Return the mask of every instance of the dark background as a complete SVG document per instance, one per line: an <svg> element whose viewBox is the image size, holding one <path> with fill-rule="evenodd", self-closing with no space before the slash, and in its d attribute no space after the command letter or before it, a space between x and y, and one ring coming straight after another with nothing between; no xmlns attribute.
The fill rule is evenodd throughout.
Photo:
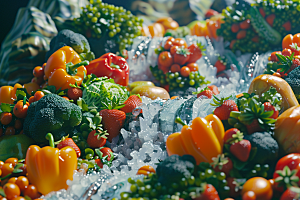
<svg viewBox="0 0 300 200"><path fill-rule="evenodd" d="M22 7L26 7L29 1L30 0L0 0L0 18L1 22L0 27L0 43L2 46L2 43L8 33L11 29L14 23L15 18L17 14L18 9ZM103 0L103 2L113 4L118 6L122 6L126 8L126 4L128 5L131 0Z"/></svg>

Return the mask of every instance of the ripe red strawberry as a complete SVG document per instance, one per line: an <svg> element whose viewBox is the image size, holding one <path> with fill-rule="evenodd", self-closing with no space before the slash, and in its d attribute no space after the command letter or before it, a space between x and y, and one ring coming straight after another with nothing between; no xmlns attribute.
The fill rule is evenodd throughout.
<svg viewBox="0 0 300 200"><path fill-rule="evenodd" d="M226 68L226 67L225 63L221 60L217 60L214 66L217 68L217 73L218 73L225 70Z"/></svg>
<svg viewBox="0 0 300 200"><path fill-rule="evenodd" d="M109 166L111 165L111 162L114 158L113 152L110 148L106 147L102 147L101 149L100 147L100 153L98 150L98 152L96 152L99 157L99 159L96 159L95 162L100 168L103 168L104 163L105 164ZM99 152L99 155L98 153Z"/></svg>
<svg viewBox="0 0 300 200"><path fill-rule="evenodd" d="M300 66L300 60L297 58L293 59L292 63L293 62L290 68L287 72L287 73L291 72L291 71L299 66Z"/></svg>
<svg viewBox="0 0 300 200"><path fill-rule="evenodd" d="M103 168L103 164L101 160L101 159L95 159L95 163L102 169Z"/></svg>
<svg viewBox="0 0 300 200"><path fill-rule="evenodd" d="M239 129L235 128L230 128L232 129L229 129L225 132L223 140L224 144L231 144L229 143L234 142L235 139L239 140L243 134L241 133Z"/></svg>
<svg viewBox="0 0 300 200"><path fill-rule="evenodd" d="M216 95L220 93L217 86L213 85L209 85L211 86L206 86L214 93L212 94Z"/></svg>
<svg viewBox="0 0 300 200"><path fill-rule="evenodd" d="M257 119L254 119L251 124L247 125L246 126L246 127L248 134L252 134L252 133L264 131L264 129L259 126L259 123Z"/></svg>
<svg viewBox="0 0 300 200"><path fill-rule="evenodd" d="M109 135L107 137L108 141L112 142L112 138L116 137L120 132L121 128L123 127L126 116L125 112L120 110L114 109L108 110L110 109L104 109L99 112L100 116L102 116L102 119L103 129L107 131Z"/></svg>
<svg viewBox="0 0 300 200"><path fill-rule="evenodd" d="M77 87L72 87L68 89L67 95L70 100L72 100L76 101L80 98L78 97L82 97L83 92L82 89L81 89Z"/></svg>
<svg viewBox="0 0 300 200"><path fill-rule="evenodd" d="M292 52L290 49L284 48L286 49L282 50L282 55L287 56L291 56Z"/></svg>
<svg viewBox="0 0 300 200"><path fill-rule="evenodd" d="M61 149L67 146L72 147L75 151L77 155L78 159L79 158L81 154L81 150L79 148L73 140L72 138L64 137L59 141L55 143L57 143L57 148L60 149Z"/></svg>
<svg viewBox="0 0 300 200"><path fill-rule="evenodd" d="M209 98L210 100L212 98L213 94L213 93L210 89L206 88L208 89L204 89L200 91L197 95L197 99L198 98L201 96L205 96Z"/></svg>
<svg viewBox="0 0 300 200"><path fill-rule="evenodd" d="M198 43L196 44L191 44L188 48L189 53L190 51L190 56L188 60L188 63L194 63L199 59L202 57L203 53L203 51L205 51L204 45L200 44L202 43Z"/></svg>
<svg viewBox="0 0 300 200"><path fill-rule="evenodd" d="M193 198L193 200L220 200L220 198L217 191L213 185L209 184L203 184L202 187L204 188L203 191L199 197Z"/></svg>
<svg viewBox="0 0 300 200"><path fill-rule="evenodd" d="M227 157L224 156L224 154L221 154L219 155L215 158L213 158L213 163L211 164L214 170L214 171L219 172L224 172L226 175L226 177L229 176L230 171L233 169L233 164L231 159Z"/></svg>
<svg viewBox="0 0 300 200"><path fill-rule="evenodd" d="M141 105L142 102L140 97L136 95L132 95L123 103L126 105L119 110L126 112L124 113L131 113L137 106Z"/></svg>
<svg viewBox="0 0 300 200"><path fill-rule="evenodd" d="M188 61L190 57L190 53L188 49L184 49L186 48L183 46L182 47L178 47L175 54L173 55L173 59L174 63L181 65L183 65Z"/></svg>
<svg viewBox="0 0 300 200"><path fill-rule="evenodd" d="M105 145L107 137L105 136L109 134L105 132L103 132L100 130L94 130L90 132L87 139L87 144L92 148L99 148Z"/></svg>
<svg viewBox="0 0 300 200"><path fill-rule="evenodd" d="M249 140L246 140L244 139L240 141L231 145L230 147L230 151L234 156L240 160L240 161L245 162L248 160L250 154L251 148L251 144Z"/></svg>
<svg viewBox="0 0 300 200"><path fill-rule="evenodd" d="M274 111L272 116L270 118L276 119L278 117L279 113L279 111L277 111L275 107L269 102L265 102L264 105L264 110L265 112L270 111Z"/></svg>
<svg viewBox="0 0 300 200"><path fill-rule="evenodd" d="M290 48L291 50L294 54L294 56L299 55L300 55L300 49L297 44L298 43L292 43L292 45L290 45Z"/></svg>
<svg viewBox="0 0 300 200"><path fill-rule="evenodd" d="M220 103L221 105L214 110L214 114L220 118L222 120L228 120L231 111L238 111L238 108L235 102L236 101L231 100L227 100L223 101L224 99L222 100L221 98Z"/></svg>

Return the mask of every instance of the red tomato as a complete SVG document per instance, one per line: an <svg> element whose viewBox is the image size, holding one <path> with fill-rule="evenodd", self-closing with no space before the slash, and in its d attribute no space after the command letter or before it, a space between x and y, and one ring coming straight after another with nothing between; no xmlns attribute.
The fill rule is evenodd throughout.
<svg viewBox="0 0 300 200"><path fill-rule="evenodd" d="M113 152L110 148L106 147L102 148L100 150L103 154L102 158L103 157L108 156L107 160L110 161L111 157L111 153L113 153Z"/></svg>
<svg viewBox="0 0 300 200"><path fill-rule="evenodd" d="M171 66L173 63L173 58L170 52L166 51L164 51L160 53L159 56L158 61L158 65L159 69L165 69L171 67Z"/></svg>
<svg viewBox="0 0 300 200"><path fill-rule="evenodd" d="M275 179L280 176L279 175L279 174L275 172L278 170L283 170L285 166L289 167L290 170L297 170L297 172L295 175L295 176L300 177L300 154L298 153L291 153L293 154L289 154L283 157L278 161L276 165L274 174L273 175L273 179ZM283 192L284 190L284 188L280 187L278 187L278 183L275 183L276 189L277 190ZM298 186L300 186L300 181L298 181Z"/></svg>

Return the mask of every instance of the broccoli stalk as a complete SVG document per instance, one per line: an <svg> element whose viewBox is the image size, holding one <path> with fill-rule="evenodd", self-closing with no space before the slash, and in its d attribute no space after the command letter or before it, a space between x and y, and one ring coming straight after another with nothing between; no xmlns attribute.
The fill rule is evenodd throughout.
<svg viewBox="0 0 300 200"><path fill-rule="evenodd" d="M27 112L27 116L24 121L23 127L24 133L35 140L35 142L40 143L46 143L47 141L45 138L46 134L50 132L53 134L55 140L60 140L63 136L72 135L75 126L80 125L82 118L82 113L80 107L55 94L48 94L43 97L38 101L32 103L29 107Z"/></svg>

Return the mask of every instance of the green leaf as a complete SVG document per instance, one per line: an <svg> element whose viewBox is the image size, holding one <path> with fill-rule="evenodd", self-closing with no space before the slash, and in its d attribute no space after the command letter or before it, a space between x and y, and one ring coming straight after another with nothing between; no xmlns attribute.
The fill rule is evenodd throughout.
<svg viewBox="0 0 300 200"><path fill-rule="evenodd" d="M9 112L10 113L12 111L11 104L3 103L1 103L0 107L3 113L4 112Z"/></svg>
<svg viewBox="0 0 300 200"><path fill-rule="evenodd" d="M2 197L6 197L6 195L3 189L4 188L0 188L0 194Z"/></svg>
<svg viewBox="0 0 300 200"><path fill-rule="evenodd" d="M86 117L86 119L89 123L89 127L94 130L96 129L96 125L94 123L92 118L90 117Z"/></svg>
<svg viewBox="0 0 300 200"><path fill-rule="evenodd" d="M84 100L84 98L83 100L80 96L78 100L77 99L77 104L82 110L83 111L89 111L89 107L88 106Z"/></svg>
<svg viewBox="0 0 300 200"><path fill-rule="evenodd" d="M17 88L16 93L17 101L21 100L25 100L23 99L25 98L29 99L30 97L30 95L28 94L26 89L24 88Z"/></svg>
<svg viewBox="0 0 300 200"><path fill-rule="evenodd" d="M95 153L100 157L98 158L103 158L103 154L99 149L95 149Z"/></svg>

